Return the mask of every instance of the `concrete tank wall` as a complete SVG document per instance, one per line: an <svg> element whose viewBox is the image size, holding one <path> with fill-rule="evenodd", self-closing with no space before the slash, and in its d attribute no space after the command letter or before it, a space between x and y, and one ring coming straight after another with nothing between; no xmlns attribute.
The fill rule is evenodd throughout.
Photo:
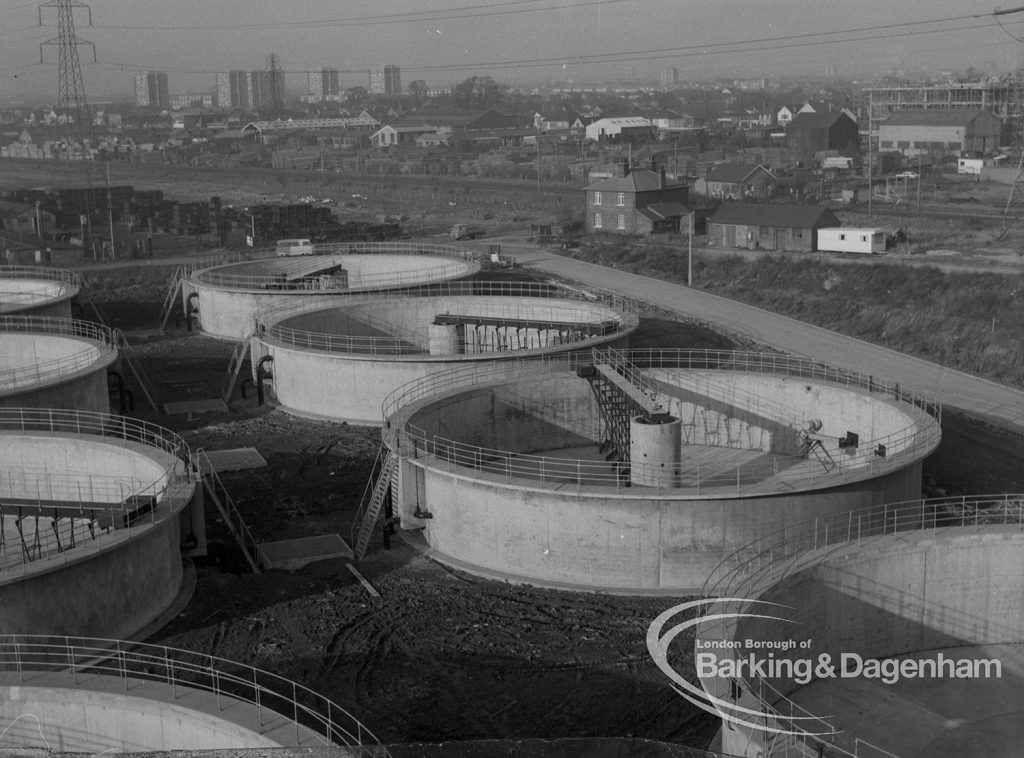
<svg viewBox="0 0 1024 758"><path fill-rule="evenodd" d="M572 481L572 476L547 480L473 468L474 447L526 454L597 444L601 421L588 383L567 371L492 383L414 406L402 428L416 430L413 436L460 446L460 464L422 456L423 450L403 445L397 497L403 528L422 528L432 548L463 565L528 581L630 590L696 590L724 556L765 534L874 505L919 498L922 462L928 448L903 460L889 458L881 474L867 471L853 479L801 480L799 488L766 486L743 491L719 484L710 488L655 492ZM860 409L861 397L844 388L821 384L807 391L802 384L793 388L795 408L802 397L815 397L822 409L834 404L838 415L844 401ZM777 377L732 376L768 394L782 383ZM875 397L869 399L892 411L898 423L913 423L909 417ZM887 411L871 412L859 409L842 418L883 417ZM432 513L430 520L414 518L416 509Z"/></svg>
<svg viewBox="0 0 1024 758"><path fill-rule="evenodd" d="M0 333L0 351L7 359L0 367L0 407L56 408L109 413L109 394L106 369L117 360L117 351L107 344L102 347L91 341L47 334L17 333Z"/></svg>
<svg viewBox="0 0 1024 758"><path fill-rule="evenodd" d="M798 640L807 642L808 647L772 651L776 658L819 660L826 653L839 667L842 653L854 653L867 660L968 646L1024 642L1024 588L1018 580L1024 570L1024 535L1018 525L993 525L901 532L807 551L784 575L766 583L747 596L780 604L785 610L774 614L792 622L747 617L730 623L703 625L697 635L703 640ZM768 754L766 734L740 725L721 730L724 753L751 756ZM719 677L702 677L701 685L711 696L728 697L728 682ZM758 710L764 708L752 692L744 692L737 705ZM787 695L798 687L791 679L768 679L773 686ZM855 701L846 709L847 717L856 706ZM848 696L857 697L852 684Z"/></svg>
<svg viewBox="0 0 1024 758"><path fill-rule="evenodd" d="M63 282L43 279L38 280L25 278L11 279L0 278L0 313L28 316L67 318L72 318L72 300L78 293L78 288Z"/></svg>
<svg viewBox="0 0 1024 758"><path fill-rule="evenodd" d="M0 392L0 407L19 407L64 409L91 412L106 413L110 412L109 391L106 365L100 365L97 369L80 374L47 387L36 389L16 390L9 392ZM117 359L114 354L111 359Z"/></svg>
<svg viewBox="0 0 1024 758"><path fill-rule="evenodd" d="M181 587L182 573L180 546L179 512L188 502L182 502L152 526L141 525L116 536L106 535L103 540L118 540L117 544L105 544L103 552L92 552L87 546L65 553L65 559L48 560L29 565L25 574L20 565L0 572L0 634L25 634L87 636L111 639L129 639L157 618L173 603Z"/></svg>
<svg viewBox="0 0 1024 758"><path fill-rule="evenodd" d="M444 356L370 356L312 351L281 345L257 338L254 343L256 354L265 352L275 358L272 366L274 391L277 399L286 409L301 414L363 424L380 424L382 420L382 405L386 396L404 384L479 359L467 355L451 359ZM628 333L618 338L602 342L601 346L623 348L628 345ZM564 346L537 351L535 355L567 352ZM495 355L491 354L479 358L494 360Z"/></svg>
<svg viewBox="0 0 1024 758"><path fill-rule="evenodd" d="M322 290L293 290L286 293L261 288L258 279L247 284L241 278L237 284L210 284L203 280L204 271L212 276L237 277L272 277L294 265L304 265L313 259L307 257L266 259L262 261L233 264L206 269L193 275L183 288L183 304L193 291L199 296L192 301L198 307L200 327L206 335L239 340L251 332L255 313L266 308L304 298L338 298L340 302L362 287L382 289L413 286L454 279L469 275L479 270L479 264L454 258L408 255L347 255L343 256L325 256L326 266L340 261L349 273L349 288L326 296Z"/></svg>
<svg viewBox="0 0 1024 758"><path fill-rule="evenodd" d="M589 487L521 488L499 481L486 481L461 468L448 471L443 462L431 467L421 460L407 463L415 472L414 497L433 517L425 522L425 536L442 561L447 555L469 569L477 568L523 581L580 586L596 589L697 591L722 558L763 534L875 504L918 497L920 492L921 465L918 461L888 474L843 486L797 493L743 497L646 497ZM403 503L403 527L407 522Z"/></svg>
<svg viewBox="0 0 1024 758"><path fill-rule="evenodd" d="M65 753L147 752L177 750L229 750L280 747L278 743L261 736L252 730L213 715L173 703L105 691L17 685L0 687L0 722L10 726L4 733L3 744L15 749L47 749ZM189 702L189 689L179 685L179 694L185 702ZM106 685L111 689L124 686L119 679ZM224 706L232 708L231 698L224 697ZM38 718L20 718L26 714L33 714Z"/></svg>
<svg viewBox="0 0 1024 758"><path fill-rule="evenodd" d="M94 437L45 437L19 433L1 433L0 438L0 458L4 463L0 473L0 492L15 497L37 497L36 479L44 480L49 492L43 495L49 499L77 501L79 497L96 502L119 502L123 497L121 489L99 484L90 492L90 475L98 482L131 481L143 487L168 481L167 468L173 461L169 455L153 449L152 456L140 451L149 449L139 447L135 449L101 441Z"/></svg>

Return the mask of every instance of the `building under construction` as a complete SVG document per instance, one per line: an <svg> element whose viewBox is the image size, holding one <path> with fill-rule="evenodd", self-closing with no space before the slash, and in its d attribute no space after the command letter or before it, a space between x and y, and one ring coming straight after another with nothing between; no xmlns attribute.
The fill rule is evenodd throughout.
<svg viewBox="0 0 1024 758"><path fill-rule="evenodd" d="M877 138L879 124L894 112L907 109L942 108L982 109L994 113L1002 120L1001 141L1003 145L1017 145L1024 123L1024 70L1011 74L976 82L952 82L941 84L931 84L904 82L898 85L864 89L864 95L867 100L867 109L869 132L872 138Z"/></svg>

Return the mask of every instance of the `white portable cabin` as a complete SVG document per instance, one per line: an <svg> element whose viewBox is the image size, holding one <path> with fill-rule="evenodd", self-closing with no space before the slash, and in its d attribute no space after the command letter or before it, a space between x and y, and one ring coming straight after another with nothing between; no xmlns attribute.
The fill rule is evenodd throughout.
<svg viewBox="0 0 1024 758"><path fill-rule="evenodd" d="M959 158L958 161L958 174L980 175L987 162L982 159Z"/></svg>
<svg viewBox="0 0 1024 758"><path fill-rule="evenodd" d="M884 230L873 228L850 228L835 227L831 228L822 228L817 231L817 250L821 252L840 252L874 254L873 253L885 253L886 237Z"/></svg>

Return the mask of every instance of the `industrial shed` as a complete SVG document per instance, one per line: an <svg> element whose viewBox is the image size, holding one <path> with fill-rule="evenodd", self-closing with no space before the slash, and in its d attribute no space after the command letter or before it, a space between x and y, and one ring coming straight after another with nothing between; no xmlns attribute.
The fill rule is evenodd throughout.
<svg viewBox="0 0 1024 758"><path fill-rule="evenodd" d="M808 252L817 251L817 233L820 228L841 226L840 221L829 209L815 206L728 203L721 206L708 220L708 244L729 248Z"/></svg>
<svg viewBox="0 0 1024 758"><path fill-rule="evenodd" d="M996 115L981 109L930 109L909 109L893 113L879 127L879 148L883 151L897 151L908 156L925 155L935 157L950 155L958 157L972 157L995 152L1000 146L1001 121Z"/></svg>

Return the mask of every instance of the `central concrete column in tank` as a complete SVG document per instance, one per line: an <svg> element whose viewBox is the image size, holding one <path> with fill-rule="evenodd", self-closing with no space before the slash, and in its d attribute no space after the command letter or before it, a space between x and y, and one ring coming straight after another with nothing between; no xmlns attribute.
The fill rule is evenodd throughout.
<svg viewBox="0 0 1024 758"><path fill-rule="evenodd" d="M428 329L428 347L430 355L451 355L460 353L459 326L454 324L429 324Z"/></svg>
<svg viewBox="0 0 1024 758"><path fill-rule="evenodd" d="M649 418L641 416L632 418L630 424L630 472L631 484L639 486L670 487L678 486L681 455L681 420L666 414L658 414Z"/></svg>

